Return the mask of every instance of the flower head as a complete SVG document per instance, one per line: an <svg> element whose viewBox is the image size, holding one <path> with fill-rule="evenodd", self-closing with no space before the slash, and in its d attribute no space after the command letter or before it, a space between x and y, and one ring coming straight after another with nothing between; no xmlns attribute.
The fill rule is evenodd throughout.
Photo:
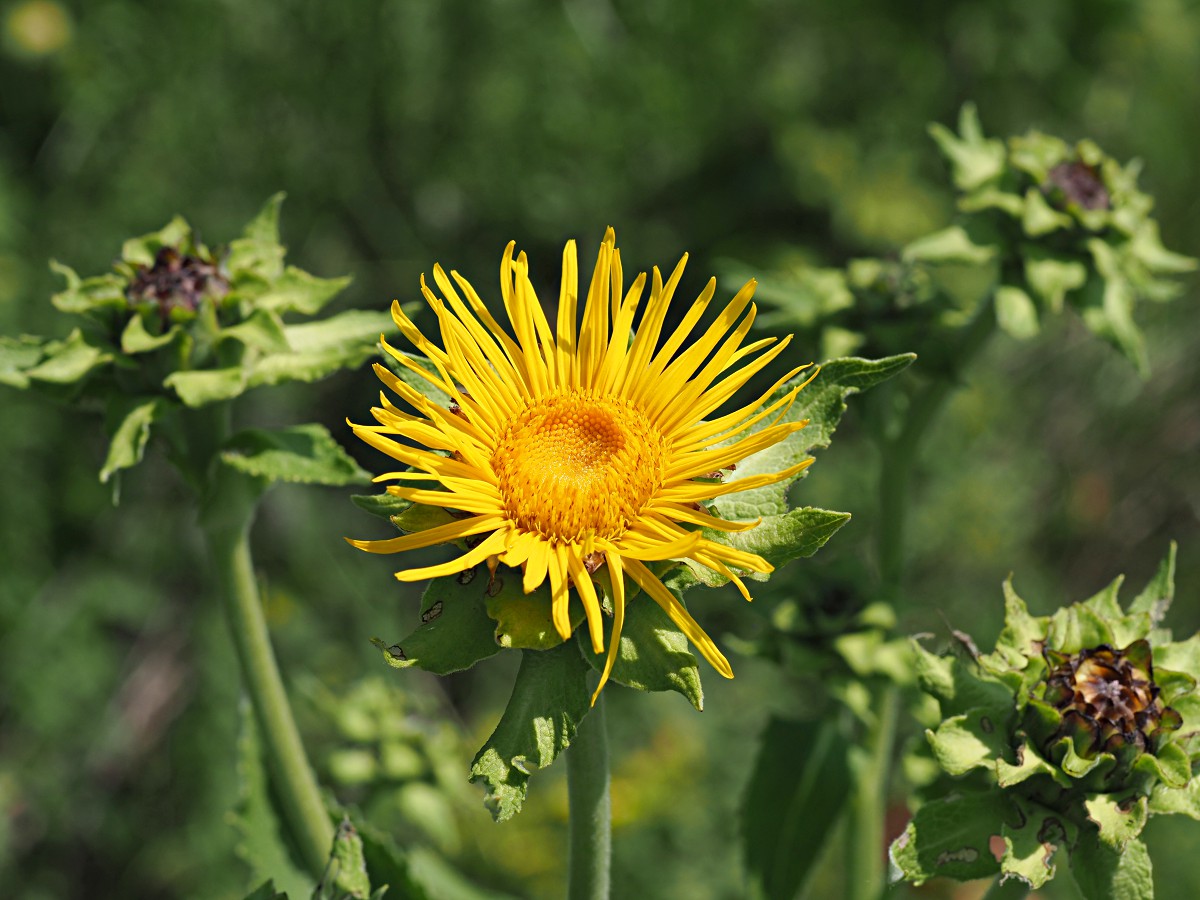
<svg viewBox="0 0 1200 900"><path fill-rule="evenodd" d="M806 422L778 422L802 385L768 404L771 393L806 366L788 372L754 402L723 411L736 392L784 350L790 340L766 339L743 345L755 317L753 280L743 287L707 328L696 330L715 293L715 278L663 340L668 310L684 269L686 255L665 282L655 268L644 311L645 273L625 291L620 257L611 228L605 236L580 314L576 243L566 244L557 317L551 322L531 286L527 259L509 244L501 262L501 295L512 333L500 325L465 278L434 266L438 296L422 281L422 293L437 318L441 341L430 340L395 303L392 315L406 338L427 358L435 373L385 343L388 353L450 401L442 406L377 364L380 379L414 411L406 412L384 396L372 413L378 425L352 425L357 436L409 467L377 479L400 481L387 490L399 498L452 511L459 517L447 524L388 540L350 542L369 552L392 553L466 539L469 550L447 563L397 572L403 582L452 575L483 563L521 568L526 593L549 581L554 628L564 640L571 635L570 588L583 606L593 650L604 653L602 608L596 581L612 601L613 626L598 693L612 671L627 599L625 577L658 603L720 674L733 677L727 659L648 564L686 558L726 576L750 599L737 570L766 573L773 567L761 557L706 538L700 529L746 531L757 523L724 520L704 505L716 497L789 479L812 461L727 483L714 475L804 427Z"/></svg>

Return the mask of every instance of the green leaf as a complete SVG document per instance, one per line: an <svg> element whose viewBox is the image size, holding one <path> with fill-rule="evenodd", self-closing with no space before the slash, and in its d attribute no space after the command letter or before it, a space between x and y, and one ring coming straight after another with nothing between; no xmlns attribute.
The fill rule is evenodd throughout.
<svg viewBox="0 0 1200 900"><path fill-rule="evenodd" d="M134 401L131 405L121 404L125 411L118 416L119 422L113 432L105 462L99 476L101 482L106 482L119 470L135 466L142 460L153 424L167 408L166 402L159 397Z"/></svg>
<svg viewBox="0 0 1200 900"><path fill-rule="evenodd" d="M488 589L487 567L481 565L457 575L434 579L429 584L422 599L421 625L397 644L387 647L379 640L372 640L383 651L389 664L397 668L413 666L438 674L445 674L469 668L480 660L493 655L501 649L495 640L493 620L488 616L485 603Z"/></svg>
<svg viewBox="0 0 1200 900"><path fill-rule="evenodd" d="M176 216L160 230L138 237L126 240L122 248L121 257L125 262L149 267L154 264L156 253L163 247L180 247L192 240L192 229L182 217Z"/></svg>
<svg viewBox="0 0 1200 900"><path fill-rule="evenodd" d="M915 638L912 642L916 675L921 688L938 699L943 719L975 710L984 711L995 722L1005 720L1014 707L1014 698L1010 689L988 676L973 672L974 665L954 656L939 656L929 652Z"/></svg>
<svg viewBox="0 0 1200 900"><path fill-rule="evenodd" d="M1088 818L1098 827L1100 840L1109 846L1119 851L1123 850L1127 843L1139 836L1146 823L1148 814L1146 797L1131 795L1122 796L1105 793L1093 793L1087 795L1085 802Z"/></svg>
<svg viewBox="0 0 1200 900"><path fill-rule="evenodd" d="M64 341L53 341L43 346L44 359L34 367L26 370L24 374L28 379L58 384L71 384L81 381L95 369L105 365L113 360L113 354L89 343L80 329L74 329Z"/></svg>
<svg viewBox="0 0 1200 900"><path fill-rule="evenodd" d="M845 807L852 782L845 748L847 739L831 717L818 722L789 720L771 717L760 740L758 754L741 809L742 839L747 871L754 895L775 900L790 900L797 895L812 870L830 836L837 832L836 825L840 811Z"/></svg>
<svg viewBox="0 0 1200 900"><path fill-rule="evenodd" d="M900 373L916 359L913 353L873 360L850 357L824 363L815 379L797 395L796 400L780 421L793 422L808 419L808 426L788 438L743 460L729 477L731 482L757 474L778 472L809 458L811 450L827 447L846 407L845 398L853 393L864 391ZM720 510L725 517L744 521L771 515L782 515L788 512L787 493L793 478L782 482L726 496L720 501ZM766 400L767 405L786 395L798 384L807 379L807 372L780 387ZM751 432L767 426L770 422L762 421Z"/></svg>
<svg viewBox="0 0 1200 900"><path fill-rule="evenodd" d="M284 327L278 315L268 309L257 309L245 319L236 325L221 329L217 337L218 341L236 340L249 347L253 347L266 353L290 353L290 347Z"/></svg>
<svg viewBox="0 0 1200 900"><path fill-rule="evenodd" d="M890 855L907 880L917 884L938 876L966 880L988 877L1000 872L1000 866L990 850L990 839L998 834L1003 826L1016 818L1016 810L1006 798L997 793L971 793L953 795L929 802L919 808L903 834L893 842Z"/></svg>
<svg viewBox="0 0 1200 900"><path fill-rule="evenodd" d="M243 270L268 279L278 276L282 271L282 262L285 251L279 242L279 213L285 194L281 192L271 197L257 215L245 227L242 237L231 242L226 264L235 279Z"/></svg>
<svg viewBox="0 0 1200 900"><path fill-rule="evenodd" d="M1036 336L1040 330L1037 309L1033 301L1027 293L1019 288L1011 285L1002 285L996 288L994 295L997 321L1002 330L1018 340L1027 340Z"/></svg>
<svg viewBox="0 0 1200 900"><path fill-rule="evenodd" d="M727 532L705 529L704 533L706 538L762 557L777 569L794 559L810 557L850 520L850 514L805 507L784 514L764 517L759 526L744 532ZM681 592L699 583L713 588L729 583L729 579L719 573L691 560L684 560L683 565L666 579L667 585ZM768 581L769 574L748 571L745 576L757 581Z"/></svg>
<svg viewBox="0 0 1200 900"><path fill-rule="evenodd" d="M1130 247L1133 256L1149 270L1157 274L1182 274L1195 271L1199 261L1195 258L1175 253L1166 249L1161 242L1158 223L1152 220L1145 220L1134 232Z"/></svg>
<svg viewBox="0 0 1200 900"><path fill-rule="evenodd" d="M528 780L536 769L547 767L569 746L583 718L590 709L590 692L585 681L589 667L573 642L567 642L550 651L524 651L512 695L496 729L473 760L470 778L472 782L483 781L487 790L487 805L496 821L505 821L521 810L526 793Z"/></svg>
<svg viewBox="0 0 1200 900"><path fill-rule="evenodd" d="M1025 194L1022 224L1025 234L1031 237L1040 237L1060 229L1070 229L1074 224L1071 217L1051 207L1038 187L1030 187Z"/></svg>
<svg viewBox="0 0 1200 900"><path fill-rule="evenodd" d="M313 382L343 369L355 369L376 355L380 333L395 331L395 326L389 314L370 311L351 310L320 321L284 326L284 333L291 351L264 355L252 365L249 380L251 386L276 384L287 381Z"/></svg>
<svg viewBox="0 0 1200 900"><path fill-rule="evenodd" d="M221 451L221 461L241 472L274 481L309 483L337 486L368 483L371 476L361 469L322 425L308 424L277 430L250 429L236 434L226 442Z"/></svg>
<svg viewBox="0 0 1200 900"><path fill-rule="evenodd" d="M1077 884L1085 897L1109 900L1153 900L1154 894L1151 861L1145 844L1139 839L1130 840L1120 853L1101 841L1097 829L1088 827L1081 830L1079 841L1073 849L1070 858L1071 868Z"/></svg>
<svg viewBox="0 0 1200 900"><path fill-rule="evenodd" d="M1196 820L1200 820L1200 778L1193 776L1184 788L1173 788L1161 783L1154 787L1148 802L1148 812L1153 815L1168 814L1182 814Z"/></svg>
<svg viewBox="0 0 1200 900"><path fill-rule="evenodd" d="M1063 788L1073 787L1073 781L1057 767L1046 761L1030 743L1027 739L1023 739L1016 751L1017 764L1013 765L1002 758L996 760L997 782L1003 789L1019 784L1036 775L1047 775Z"/></svg>
<svg viewBox="0 0 1200 900"><path fill-rule="evenodd" d="M281 314L291 312L314 316L335 296L343 290L353 280L349 276L327 279L318 277L289 265L281 274L269 280L264 292L252 294L251 301L256 310L267 310Z"/></svg>
<svg viewBox="0 0 1200 900"><path fill-rule="evenodd" d="M985 265L996 257L998 250L996 246L976 243L962 226L955 225L917 239L906 246L901 253L903 261L937 264L957 264L975 266Z"/></svg>
<svg viewBox="0 0 1200 900"><path fill-rule="evenodd" d="M164 378L163 385L174 390L184 404L193 408L232 399L242 394L248 386L245 372L240 366L222 369L177 371Z"/></svg>
<svg viewBox="0 0 1200 900"><path fill-rule="evenodd" d="M1130 605L1129 613L1149 613L1152 625L1157 626L1163 619L1174 597L1174 577L1177 548L1176 542L1172 541L1169 546L1167 555L1161 563L1156 573ZM1197 670L1185 670L1196 674Z"/></svg>
<svg viewBox="0 0 1200 900"><path fill-rule="evenodd" d="M961 137L938 123L932 123L929 127L929 132L951 164L954 184L961 191L973 191L1001 175L1005 169L1006 152L1004 144L997 139L984 139L975 104L966 103L961 109L959 119L959 130Z"/></svg>
<svg viewBox="0 0 1200 900"><path fill-rule="evenodd" d="M0 384L4 384L20 389L26 388L28 384L27 370L37 365L42 358L46 341L38 337L25 335L15 338L0 335Z"/></svg>
<svg viewBox="0 0 1200 900"><path fill-rule="evenodd" d="M1087 606L1078 603L1067 607L1060 607L1050 618L1049 626L1046 636L1046 646L1064 653L1072 654L1104 644L1114 644L1114 636L1109 625Z"/></svg>
<svg viewBox="0 0 1200 900"><path fill-rule="evenodd" d="M363 842L348 818L344 818L336 830L330 856L325 871L312 896L312 900L369 900L372 893L363 850Z"/></svg>
<svg viewBox="0 0 1200 900"><path fill-rule="evenodd" d="M1005 822L1000 832L1006 849L1001 861L1002 879L1019 878L1034 889L1040 888L1055 876L1054 858L1058 851L1074 843L1076 828L1068 820L1049 810L1032 804L1022 807L1024 817L1019 826Z"/></svg>
<svg viewBox="0 0 1200 900"><path fill-rule="evenodd" d="M982 656L980 661L984 668L994 673L1007 669L1025 669L1030 659L1040 657L1040 647L1046 636L1048 619L1044 617L1035 617L1029 614L1027 606L1014 590L1011 574L1002 585L1005 599L1005 624L997 640L994 653Z"/></svg>
<svg viewBox="0 0 1200 900"><path fill-rule="evenodd" d="M1200 632L1187 640L1165 644L1155 647L1153 655L1155 667L1184 673L1195 678L1200 678Z"/></svg>
<svg viewBox="0 0 1200 900"><path fill-rule="evenodd" d="M1171 788L1185 788L1192 776L1191 761L1187 752L1177 743L1172 742L1159 746L1154 754L1144 753L1138 756L1133 763L1134 770L1147 774Z"/></svg>
<svg viewBox="0 0 1200 900"><path fill-rule="evenodd" d="M400 380L414 389L434 403L448 409L452 401L449 395L407 367L401 364L389 353L384 353L383 359L387 366ZM439 377L433 364L427 358L411 353L401 352L401 355L410 360L422 369L435 377Z"/></svg>
<svg viewBox="0 0 1200 900"><path fill-rule="evenodd" d="M67 289L53 295L51 301L55 308L65 313L84 315L99 313L105 310L118 310L127 308L129 304L125 295L125 290L129 283L126 279L114 273L82 279L70 268L55 261L50 261L51 270L67 279Z"/></svg>
<svg viewBox="0 0 1200 900"><path fill-rule="evenodd" d="M146 328L146 317L140 314L135 314L131 318L122 332L120 342L122 352L132 355L154 351L171 343L181 333L180 325L174 325L160 334L153 334Z"/></svg>
<svg viewBox="0 0 1200 900"><path fill-rule="evenodd" d="M926 735L935 757L943 769L952 776L959 776L977 768L994 769L994 762L1002 757L1008 747L1008 731L1006 718L997 720L993 709L974 709L965 713L945 719L936 730L927 730Z"/></svg>
<svg viewBox="0 0 1200 900"><path fill-rule="evenodd" d="M387 493L382 494L360 495L352 495L350 499L355 505L369 513L390 520L406 511L413 505L412 501Z"/></svg>
<svg viewBox="0 0 1200 900"><path fill-rule="evenodd" d="M485 603L487 613L496 623L494 636L496 644L506 649L548 650L563 643L563 639L553 625L551 613L552 599L548 580L529 594L524 593L521 570L505 567L498 567L488 586ZM570 623L573 630L585 618L582 604L573 596L569 604Z"/></svg>
<svg viewBox="0 0 1200 900"><path fill-rule="evenodd" d="M249 866L255 880L271 878L284 893L299 898L308 898L316 885L307 873L287 835L284 821L275 807L262 754L259 732L248 702L243 701L241 709L241 731L238 742L239 801L230 818L238 837L236 852Z"/></svg>
<svg viewBox="0 0 1200 900"><path fill-rule="evenodd" d="M703 710L703 694L697 660L690 650L687 638L658 604L641 594L628 600L619 647L610 680L641 691L675 691L687 698L697 710ZM576 630L576 639L583 655L597 672L602 672L607 654L594 654L586 628ZM604 633L606 651L611 639L611 621L606 617Z"/></svg>
<svg viewBox="0 0 1200 900"><path fill-rule="evenodd" d="M1067 294L1083 287L1087 279L1087 268L1083 263L1076 260L1064 259L1037 245L1022 247L1025 279L1031 289L1042 301L1049 310L1055 313L1061 312Z"/></svg>

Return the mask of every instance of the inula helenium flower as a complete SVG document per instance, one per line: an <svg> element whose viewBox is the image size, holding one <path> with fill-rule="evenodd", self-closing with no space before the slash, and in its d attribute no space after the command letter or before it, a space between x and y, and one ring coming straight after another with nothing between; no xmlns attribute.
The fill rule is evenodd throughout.
<svg viewBox="0 0 1200 900"><path fill-rule="evenodd" d="M501 261L501 295L512 333L495 319L468 281L435 265L434 280L444 300L422 283L422 293L438 319L440 342L428 339L394 302L391 313L404 335L438 370L431 372L385 343L388 353L451 401L442 406L377 364L379 378L415 412L403 411L384 397L372 412L379 425L353 427L359 437L409 467L378 478L402 482L387 489L396 497L456 512L454 522L388 540L350 542L374 553L393 553L466 539L468 550L447 563L397 572L399 580L413 581L458 573L484 562L522 568L525 593L549 580L554 628L564 640L571 634L570 587L583 607L594 652L604 652L602 611L595 578L611 583L613 625L601 687L612 670L627 603L624 576L658 603L719 673L732 678L729 662L648 564L666 559L690 559L729 578L750 599L738 571L771 572L764 558L705 538L699 528L744 532L757 523L722 520L703 505L716 497L785 480L811 463L811 458L781 471L723 483L718 473L805 426L805 421L772 424L751 433L747 430L768 417L782 416L803 384L768 405L770 394L804 367L789 370L765 393L748 404L722 411L737 391L784 350L790 340L764 339L742 346L755 317L750 280L706 329L696 329L715 293L715 278L663 340L668 309L686 263L686 255L665 283L655 268L649 298L638 318L646 282L643 272L625 293L620 257L611 228L605 236L580 315L576 245L566 244L556 321L550 321L533 290L525 253L515 256L510 242Z"/></svg>

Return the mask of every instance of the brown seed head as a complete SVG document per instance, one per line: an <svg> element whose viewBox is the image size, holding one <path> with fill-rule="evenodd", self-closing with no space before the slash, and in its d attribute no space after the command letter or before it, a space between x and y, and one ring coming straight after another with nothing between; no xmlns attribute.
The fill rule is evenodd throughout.
<svg viewBox="0 0 1200 900"><path fill-rule="evenodd" d="M229 282L215 263L190 254L182 254L175 247L161 247L156 256L153 266L139 266L137 274L126 290L126 297L132 305L149 302L157 306L165 325L172 309L183 309L195 312L204 296L220 299L229 292Z"/></svg>
<svg viewBox="0 0 1200 900"><path fill-rule="evenodd" d="M1075 204L1084 209L1089 210L1107 209L1111 207L1109 194L1099 173L1096 169L1080 161L1060 163L1049 171L1045 188L1052 197Z"/></svg>

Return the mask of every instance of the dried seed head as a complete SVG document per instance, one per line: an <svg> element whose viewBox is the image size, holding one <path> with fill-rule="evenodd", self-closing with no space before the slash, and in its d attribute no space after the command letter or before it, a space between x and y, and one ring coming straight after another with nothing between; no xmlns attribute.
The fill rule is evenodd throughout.
<svg viewBox="0 0 1200 900"><path fill-rule="evenodd" d="M1116 752L1129 745L1140 751L1154 751L1156 736L1180 728L1181 718L1177 712L1163 704L1154 680L1150 646L1145 640L1138 640L1119 652L1107 644L1084 650L1072 656L1049 649L1043 651L1049 669L1043 699L1063 713L1062 725L1053 740L1069 735L1075 738L1078 752L1085 757L1101 752Z"/></svg>
<svg viewBox="0 0 1200 900"><path fill-rule="evenodd" d="M172 310L179 309L194 312L204 297L222 298L229 292L229 280L220 272L216 263L191 254L182 254L177 248L165 246L157 252L153 266L139 266L136 276L126 289L126 296L132 306L149 302L157 307L165 325Z"/></svg>

